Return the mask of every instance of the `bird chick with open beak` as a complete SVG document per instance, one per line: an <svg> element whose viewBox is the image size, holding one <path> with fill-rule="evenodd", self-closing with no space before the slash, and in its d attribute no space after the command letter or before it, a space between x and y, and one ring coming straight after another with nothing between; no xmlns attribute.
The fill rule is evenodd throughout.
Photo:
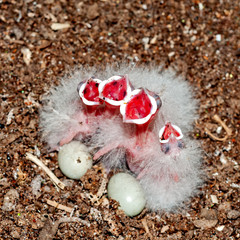
<svg viewBox="0 0 240 240"><path fill-rule="evenodd" d="M137 177L144 190L147 201L147 207L153 211L163 210L173 211L182 206L184 202L196 193L202 182L201 177L201 151L197 142L188 136L193 129L193 123L196 118L196 108L197 104L193 97L190 86L181 76L177 76L173 70L160 67L152 68L121 65L117 67L109 65L103 71L93 68L83 68L73 73L70 79L62 79L61 84L52 89L44 104L40 117L40 125L43 137L51 150L58 150L60 146L73 140L80 141L87 145L93 154L96 161L101 161L107 169L112 170L128 171ZM124 81L129 79L136 89L131 88L130 95L125 95L125 91L118 87ZM91 107L84 103L84 99L96 98L98 90L100 106ZM109 104L114 105L109 101L105 101L107 97L122 101L124 95L125 110L121 110L121 104L112 108ZM105 96L101 97L100 85L107 86L104 92ZM97 74L97 79L105 79L97 85L93 81ZM78 91L75 90L83 78L88 81L80 83ZM81 91L82 84L89 83L87 87ZM146 89L156 92L157 94L153 94ZM139 92L141 101L137 100ZM182 137L184 132L184 143ZM152 109L153 105L158 106ZM116 96L118 92L120 97ZM157 95L161 96L159 100ZM152 104L150 108L149 102Z"/></svg>

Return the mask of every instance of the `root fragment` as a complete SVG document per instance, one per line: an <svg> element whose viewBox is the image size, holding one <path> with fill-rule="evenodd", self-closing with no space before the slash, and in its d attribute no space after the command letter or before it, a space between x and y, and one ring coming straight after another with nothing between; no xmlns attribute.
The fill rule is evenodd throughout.
<svg viewBox="0 0 240 240"><path fill-rule="evenodd" d="M26 157L29 161L30 160L36 164L44 170L50 178L53 183L57 185L60 189L63 189L67 186L62 182L60 181L48 167L44 165L42 161L40 160L35 156L30 153L26 153Z"/></svg>
<svg viewBox="0 0 240 240"><path fill-rule="evenodd" d="M227 126L220 118L218 115L214 115L213 117L213 121L214 120L220 124L224 129L226 132L226 136L222 138L220 138L211 133L209 129L205 127L205 131L213 140L220 141L225 141L229 138L228 137L232 135L232 129L231 129L228 127Z"/></svg>

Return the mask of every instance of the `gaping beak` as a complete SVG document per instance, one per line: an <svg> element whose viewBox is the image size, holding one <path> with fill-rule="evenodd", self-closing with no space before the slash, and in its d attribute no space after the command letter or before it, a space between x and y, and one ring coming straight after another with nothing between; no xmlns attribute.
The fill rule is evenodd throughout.
<svg viewBox="0 0 240 240"><path fill-rule="evenodd" d="M129 96L132 90L132 86L129 80L127 75L123 76L124 75L117 75L103 81L99 84L99 97L107 103L108 105L116 107L121 105L125 99L125 98Z"/></svg>
<svg viewBox="0 0 240 240"><path fill-rule="evenodd" d="M99 85L102 81L96 78L90 78L90 79L80 82L78 86L78 91L79 95L83 102L85 104L88 106L96 106L101 104L99 97L99 89L98 91Z"/></svg>
<svg viewBox="0 0 240 240"><path fill-rule="evenodd" d="M173 125L169 122L167 122L164 127L160 129L159 134L159 139L160 143L168 143L170 139L175 138L177 140L179 140L183 138L183 135L181 130L178 126L174 125Z"/></svg>
<svg viewBox="0 0 240 240"><path fill-rule="evenodd" d="M132 91L131 93L120 106L120 113L121 113L123 117L123 121L127 123L144 124L148 122L156 113L160 106L160 97L158 101L158 99L150 94L149 91L141 88Z"/></svg>

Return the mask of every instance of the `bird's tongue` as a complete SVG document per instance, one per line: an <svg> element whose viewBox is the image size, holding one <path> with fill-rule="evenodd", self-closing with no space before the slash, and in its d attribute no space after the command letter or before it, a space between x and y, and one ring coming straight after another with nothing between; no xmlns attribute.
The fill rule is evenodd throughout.
<svg viewBox="0 0 240 240"><path fill-rule="evenodd" d="M129 119L140 119L144 118L151 113L151 109L152 105L150 100L148 96L145 92L146 91L142 90L136 95L127 103L126 110L126 118Z"/></svg>
<svg viewBox="0 0 240 240"><path fill-rule="evenodd" d="M114 80L110 82L105 85L103 90L102 92L102 96L109 99L116 101L120 101L124 99L127 93L127 79L124 77L120 78L122 79Z"/></svg>
<svg viewBox="0 0 240 240"><path fill-rule="evenodd" d="M97 102L99 101L99 94L98 87L99 83L94 82L96 81L91 80L90 79L87 83L83 92L84 98L88 100L88 101L92 101Z"/></svg>
<svg viewBox="0 0 240 240"><path fill-rule="evenodd" d="M172 125L169 123L165 125L165 128L163 133L162 136L161 140L165 140L169 139L170 136L173 135L176 137L179 137L180 136L180 132L179 134L178 131L174 129Z"/></svg>

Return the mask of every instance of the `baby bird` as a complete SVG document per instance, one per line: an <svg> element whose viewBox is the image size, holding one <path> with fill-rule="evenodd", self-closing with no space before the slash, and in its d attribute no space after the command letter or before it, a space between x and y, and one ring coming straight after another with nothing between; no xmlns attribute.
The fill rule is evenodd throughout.
<svg viewBox="0 0 240 240"><path fill-rule="evenodd" d="M196 117L196 109L197 103L194 99L189 84L181 76L177 76L172 69L165 70L161 68L148 68L122 65L117 67L108 66L101 72L93 68L87 69L82 68L72 74L71 78L62 80L60 85L52 90L49 95L40 115L40 121L43 137L51 150L57 150L63 145L73 140L77 140L86 144L94 155L92 159L102 162L108 171L118 169L128 171L138 179L144 190L147 201L147 206L150 210L157 211L161 210L174 211L180 208L185 201L195 194L202 182L201 177L201 151L197 142L188 136L193 129L192 123Z"/></svg>

